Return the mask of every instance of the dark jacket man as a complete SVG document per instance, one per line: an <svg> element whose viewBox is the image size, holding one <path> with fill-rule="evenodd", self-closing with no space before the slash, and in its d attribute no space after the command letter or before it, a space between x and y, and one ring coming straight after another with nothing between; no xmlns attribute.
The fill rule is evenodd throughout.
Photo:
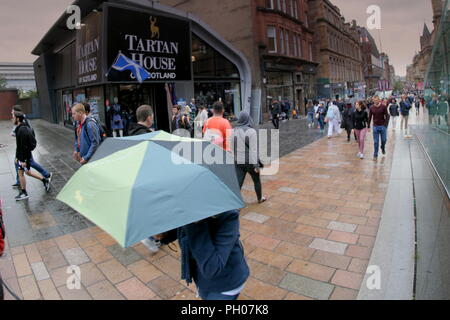
<svg viewBox="0 0 450 320"><path fill-rule="evenodd" d="M25 123L21 123L20 125L16 127L15 132L17 148L16 149L16 159L21 162L27 162L28 166L32 156L32 152L36 146L36 141L32 132L31 128Z"/></svg>
<svg viewBox="0 0 450 320"><path fill-rule="evenodd" d="M244 250L240 241L239 220L239 211L234 210L179 228L178 237L181 249L181 254L182 278L189 283L194 280L199 291L200 296L204 299L211 293L221 293L237 289L243 285L249 276L249 269L244 256Z"/></svg>

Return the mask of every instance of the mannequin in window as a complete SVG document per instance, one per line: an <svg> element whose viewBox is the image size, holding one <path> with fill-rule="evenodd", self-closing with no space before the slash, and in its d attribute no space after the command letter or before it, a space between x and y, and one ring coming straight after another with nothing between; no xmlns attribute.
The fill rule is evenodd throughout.
<svg viewBox="0 0 450 320"><path fill-rule="evenodd" d="M113 106L111 108L111 128L113 135L113 137L117 137L117 132L119 133L120 137L123 137L124 123L123 119L122 118L122 114L121 105L120 105L117 97L115 97Z"/></svg>

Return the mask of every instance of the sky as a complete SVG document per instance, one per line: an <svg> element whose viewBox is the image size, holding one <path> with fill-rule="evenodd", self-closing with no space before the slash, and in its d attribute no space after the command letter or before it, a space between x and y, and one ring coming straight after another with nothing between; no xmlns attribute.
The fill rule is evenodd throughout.
<svg viewBox="0 0 450 320"><path fill-rule="evenodd" d="M414 54L420 50L420 36L422 32L424 21L428 24L430 31L432 31L432 12L430 0L330 0L338 6L348 22L355 18L360 26L366 26L366 21L369 16L366 12L368 5L378 5L381 9L381 20L382 28L380 32L382 43L382 48L390 57L391 62L394 66L398 75L404 76L406 72L406 66L412 62ZM67 6L71 4L74 0L0 0L0 62L32 62L38 58L30 53L49 29L61 15ZM371 32L378 44L379 40L378 29Z"/></svg>
<svg viewBox="0 0 450 320"><path fill-rule="evenodd" d="M382 51L386 52L389 56L390 62L395 67L396 75L402 76L406 76L406 66L412 63L415 53L420 51L420 37L423 31L424 22L426 22L431 33L433 29L432 18L433 14L430 0L331 0L332 3L339 7L342 15L349 21L355 19L360 26L367 26L367 20L369 16L366 12L369 5L378 5L381 10L381 30L371 30L370 32L376 41L380 52L380 36L381 40Z"/></svg>

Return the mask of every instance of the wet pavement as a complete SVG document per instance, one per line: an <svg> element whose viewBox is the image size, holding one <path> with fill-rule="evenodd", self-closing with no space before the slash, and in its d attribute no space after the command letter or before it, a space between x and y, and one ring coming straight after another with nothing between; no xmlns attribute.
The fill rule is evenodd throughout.
<svg viewBox="0 0 450 320"><path fill-rule="evenodd" d="M85 229L94 225L60 201L55 200L56 195L80 166L72 158L73 132L69 129L40 120L36 120L31 122L37 135L38 147L33 153L36 161L49 171L53 172L52 189L47 195L44 189L42 183L27 177L30 200L18 204L14 199L18 192L10 187L14 182L13 160L15 153L15 139L9 135L11 123L6 121L0 122L0 142L7 146L0 149L0 196L4 203L4 209L8 212L15 212L4 217L9 230L9 242L12 247L26 245L34 242L46 240ZM280 138L280 156L302 147L322 137L319 131L315 129L308 129L305 120L292 120L281 123ZM274 127L268 123L259 127L270 130Z"/></svg>
<svg viewBox="0 0 450 320"><path fill-rule="evenodd" d="M37 136L38 146L33 154L36 161L53 174L52 187L49 193L45 192L42 182L27 177L27 190L30 196L30 200L18 203L14 199L18 192L16 189L12 189L11 185L15 182L15 174L13 162L15 155L15 139L10 136L11 126L10 122L0 122L0 141L7 146L0 149L0 162L1 166L0 177L0 196L3 202L5 213L5 222L8 227L9 242L12 247L26 245L34 242L46 240L88 228L94 225L54 198L79 166L71 157L71 150L72 138L70 130L38 120L32 123Z"/></svg>
<svg viewBox="0 0 450 320"><path fill-rule="evenodd" d="M307 129L305 120L294 120L281 124L281 147L280 172L276 175L263 177L263 193L270 198L266 203L258 205L251 180L247 179L242 192L247 207L241 210L241 236L251 274L240 299L295 299L355 299L362 282L378 229L391 168L391 157L394 141L390 140L387 149L389 154L375 163L370 158L372 152L371 135L367 137L366 160L362 161L356 157L357 149L355 142L348 143L344 135L331 139L322 139L317 129ZM0 142L9 146L0 149L1 173L1 196L5 201L5 217L9 244L6 257L0 258L0 272L5 280L23 299L195 299L195 288L187 286L180 278L179 253L164 247L156 254L151 254L141 243L124 250L109 235L54 199L57 193L79 166L71 158L72 131L40 121L33 121L39 142L36 159L54 173L54 186L50 193L46 195L40 182L31 182L29 190L31 197L27 202L15 203L13 197L18 193L10 187L14 180L12 161L14 154L14 140L8 135L10 123L0 123ZM69 290L66 285L67 269L69 265L78 265L82 272L82 286L80 290Z"/></svg>

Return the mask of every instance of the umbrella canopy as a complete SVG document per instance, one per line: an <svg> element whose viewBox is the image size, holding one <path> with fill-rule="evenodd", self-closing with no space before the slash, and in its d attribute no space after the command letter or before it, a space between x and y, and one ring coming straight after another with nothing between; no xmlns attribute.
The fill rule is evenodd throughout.
<svg viewBox="0 0 450 320"><path fill-rule="evenodd" d="M56 198L65 203L107 232L124 247L128 247L150 236L162 233L227 211L244 207L237 179L232 155L207 141L177 137L162 131L139 136L123 138L109 138L104 141L88 164L80 168L68 182ZM211 159L202 159L205 154L224 160L218 164L212 163Z"/></svg>

